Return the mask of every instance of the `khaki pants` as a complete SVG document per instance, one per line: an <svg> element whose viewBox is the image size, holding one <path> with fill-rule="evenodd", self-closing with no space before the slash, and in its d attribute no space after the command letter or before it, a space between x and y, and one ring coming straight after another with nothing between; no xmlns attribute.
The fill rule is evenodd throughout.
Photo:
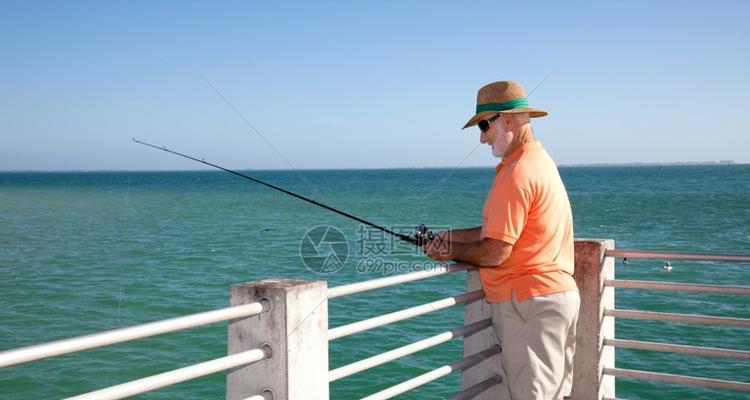
<svg viewBox="0 0 750 400"><path fill-rule="evenodd" d="M543 296L532 297L521 302L516 302L515 295L511 301L491 304L493 327L502 347L501 360L505 376L505 382L509 388L512 400L557 400L570 395L575 347L576 325L581 301L577 291L566 291Z"/></svg>

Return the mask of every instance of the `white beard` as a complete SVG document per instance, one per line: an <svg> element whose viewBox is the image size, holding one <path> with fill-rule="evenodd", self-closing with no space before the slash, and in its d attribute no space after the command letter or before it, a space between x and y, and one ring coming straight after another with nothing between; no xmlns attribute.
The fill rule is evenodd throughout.
<svg viewBox="0 0 750 400"><path fill-rule="evenodd" d="M508 137L508 142L503 150L501 151L502 146L497 143L501 141L500 138L501 134L498 134L495 138L494 142L492 144L491 142L492 152L493 156L497 158L502 158L504 157L504 153L510 145L513 140L513 136Z"/></svg>
<svg viewBox="0 0 750 400"><path fill-rule="evenodd" d="M502 158L503 154L499 153L499 149L498 151L494 145L491 146L493 156L497 158Z"/></svg>

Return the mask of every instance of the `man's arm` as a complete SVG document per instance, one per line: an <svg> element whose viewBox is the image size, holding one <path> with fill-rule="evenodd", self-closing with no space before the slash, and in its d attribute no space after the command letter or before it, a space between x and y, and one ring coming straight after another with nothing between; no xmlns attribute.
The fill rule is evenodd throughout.
<svg viewBox="0 0 750 400"><path fill-rule="evenodd" d="M474 265L478 267L495 267L500 265L508 258L511 253L513 246L503 241L490 238L485 238L478 241L467 243L462 243L452 242L449 244L450 248L451 258Z"/></svg>
<svg viewBox="0 0 750 400"><path fill-rule="evenodd" d="M452 229L447 231L443 231L436 233L435 238L445 240L450 240L451 242L466 243L475 242L481 240L481 232L482 226L477 227L458 229Z"/></svg>
<svg viewBox="0 0 750 400"><path fill-rule="evenodd" d="M424 246L424 250L426 255L438 261L442 261L455 260L465 262L480 267L495 267L502 264L508 257L512 250L513 246L500 240L489 238L463 243L455 241L446 240L444 237L436 236L435 240Z"/></svg>

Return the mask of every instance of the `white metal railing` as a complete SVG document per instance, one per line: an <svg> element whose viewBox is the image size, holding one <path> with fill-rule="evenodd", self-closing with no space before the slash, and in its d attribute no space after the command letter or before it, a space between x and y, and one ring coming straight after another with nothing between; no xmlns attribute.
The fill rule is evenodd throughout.
<svg viewBox="0 0 750 400"><path fill-rule="evenodd" d="M121 384L69 398L68 400L114 400L132 396L193 379L238 367L253 364L270 356L270 351L265 349L254 349L243 352L163 373Z"/></svg>
<svg viewBox="0 0 750 400"><path fill-rule="evenodd" d="M276 382L276 386L287 386L287 392L280 397L293 397L292 391L305 398L318 399L328 398L327 384L343 378L432 347L459 337L468 337L491 326L491 319L485 319L448 331L443 332L419 341L328 371L325 388L316 387L316 378L306 384L305 379L318 376L305 362L321 355L316 349L329 342L350 335L447 308L455 305L472 303L484 297L483 290L476 290L333 328L328 328L326 332L320 331L320 324L327 320L326 312L318 313L328 301L342 296L355 294L455 272L473 270L473 266L462 264L441 266L431 269L338 286L326 289L323 295L316 286L305 281L277 281L275 289L262 285L261 292L271 298L285 298L282 313L287 313L286 317L273 320L273 313L269 314L271 320L264 322L264 326L251 325L252 329L281 329L282 345L279 350L282 358L286 355L286 374L278 374L278 370L273 370L273 358L261 367L269 369L258 377L268 378L267 371ZM372 396L384 396L388 393L401 392L415 388L445 375L450 371L467 369L500 352L499 347L479 352L473 357L468 357L450 365L439 368L428 377L418 377L393 387ZM259 384L251 384L252 388L239 388L248 381L248 375L254 371L245 373L241 370L236 370L228 375L228 399L261 400L261 395L238 397L239 393L259 392ZM232 304L257 296L256 289L251 283L232 287ZM230 349L234 341L242 341L254 333L267 333L260 331L245 331L240 321L235 329L230 325ZM495 378L460 393L478 393L499 383L501 379ZM291 380L291 375L297 375L297 379ZM235 344L235 349L243 345Z"/></svg>
<svg viewBox="0 0 750 400"><path fill-rule="evenodd" d="M603 339L603 344L610 347L656 351L750 360L750 351L642 341L622 339L612 337ZM603 315L608 317L729 326L745 328L750 328L750 319L687 314L604 308ZM604 375L654 381L684 384L727 390L750 391L750 383L661 373L610 367L605 367L603 371ZM671 282L607 279L603 281L605 287L670 291L713 293L732 295L750 295L750 286L691 284ZM732 262L750 262L750 255L744 254L696 253L666 252L647 250L614 250L610 249L605 252L605 257L621 257L631 259L639 258L652 259Z"/></svg>
<svg viewBox="0 0 750 400"><path fill-rule="evenodd" d="M605 280L605 287L623 288L644 289L693 292L712 293L741 295L750 295L750 287L744 286L719 285L709 284L691 284L660 281L653 281L631 280L616 279L612 280Z"/></svg>
<svg viewBox="0 0 750 400"><path fill-rule="evenodd" d="M327 288L324 281L270 280L232 286L231 307L12 350L0 352L0 367L7 366L223 321L229 321L229 356L197 364L78 396L73 399L114 399L141 393L220 371L227 371L227 400L256 400L289 397L328 399L328 383L464 336L464 358L448 365L438 366L432 370L365 397L372 400L389 398L421 386L458 370L462 371L462 389L449 399L491 398L501 381L501 377L469 368L497 356L496 340L490 329L489 308L481 301L483 294L477 271L468 264L453 264L409 273ZM591 393L601 393L602 380L623 376L747 391L750 384L614 368L614 347L726 357L744 360L750 359L749 351L648 342L615 338L611 328L601 329L616 318L635 318L748 327L749 319L615 309L613 288L627 288L749 295L750 288L743 286L699 285L670 282L619 280L605 270L614 270L612 257L711 260L750 262L749 255L721 254L714 258L708 253L668 253L649 251L614 250L612 240L584 240L576 242L576 278L583 297L578 331L581 357L576 353L576 371L582 371L573 386L590 388L579 398L595 398ZM328 301L340 297L434 277L460 271L468 271L467 289L464 293L333 328L328 327ZM328 368L328 343L340 338L454 306L466 304L463 326L333 369ZM614 397L614 385L612 391L596 398ZM605 289L610 292L608 300L602 301Z"/></svg>
<svg viewBox="0 0 750 400"><path fill-rule="evenodd" d="M605 257L613 257L645 259L680 260L705 261L734 262L750 262L750 255L746 254L728 253L691 252L676 252L651 250L609 249L605 251Z"/></svg>
<svg viewBox="0 0 750 400"><path fill-rule="evenodd" d="M458 264L446 265L424 270L391 276L333 287L328 289L328 299L332 299L357 293L364 292L395 285L429 278L455 272L464 271L475 268L468 264Z"/></svg>
<svg viewBox="0 0 750 400"><path fill-rule="evenodd" d="M683 345L632 340L620 339L611 339L605 338L603 342L605 346L611 346L621 348L655 351L689 354L707 356L732 358L750 360L750 351L737 350Z"/></svg>
<svg viewBox="0 0 750 400"><path fill-rule="evenodd" d="M271 304L266 298L260 301L179 317L25 347L0 352L0 368L42 359L96 348L224 321L238 320L271 310ZM271 347L266 346L240 352L227 356L87 393L70 398L75 400L116 399L131 396L210 374L256 363L271 356ZM483 297L482 291L475 291L410 308L331 329L329 339L331 340L442 309L455 305L474 301ZM327 290L327 299L364 292L469 269L473 266L463 264L441 266L431 269L338 286ZM472 333L479 328L479 324L473 324L419 342L406 349L400 350L403 355L408 354L409 349L427 348L429 343L437 344L450 338ZM249 397L244 400L258 400L272 398L270 389ZM398 351L388 352L385 357L393 357Z"/></svg>
<svg viewBox="0 0 750 400"><path fill-rule="evenodd" d="M490 326L492 320L488 319L455 329L441 333L425 339L379 354L335 369L329 371L329 382L333 382L340 379L414 353L424 350L449 341L457 337L469 336Z"/></svg>
<svg viewBox="0 0 750 400"><path fill-rule="evenodd" d="M259 314L264 311L264 305L259 302L226 308L128 327L67 339L0 352L0 368L37 360L86 350L186 329ZM269 309L267 303L265 309Z"/></svg>
<svg viewBox="0 0 750 400"><path fill-rule="evenodd" d="M335 340L350 335L392 323L400 321L443 309L460 304L478 300L484 297L483 291L479 290L472 292L428 303L372 318L337 327L329 329L328 336L329 341Z"/></svg>
<svg viewBox="0 0 750 400"><path fill-rule="evenodd" d="M269 310L270 304L266 300L251 303L143 324L67 339L0 352L0 368L37 360L134 340L235 319L257 315ZM265 358L270 354L270 348L247 351L144 378L70 398L77 400L99 400L118 399L131 396L240 366L252 364Z"/></svg>
<svg viewBox="0 0 750 400"><path fill-rule="evenodd" d="M492 321L487 319L436 335L329 371L329 383L414 353L430 348L460 336L469 336L490 326ZM483 289L470 292L420 305L329 329L328 334L328 342L347 336L375 328L465 303L470 303L484 298ZM386 287L454 272L472 270L473 266L465 264L455 264L436 268L361 282L331 288L327 291L329 299ZM451 365L441 367L366 397L366 399L386 399L416 388L446 375L455 370L467 369L501 351L498 346L485 350ZM499 383L502 379L493 379L465 393L479 393Z"/></svg>
<svg viewBox="0 0 750 400"><path fill-rule="evenodd" d="M502 351L499 345L481 352L452 363L445 365L423 374L368 396L360 400L386 400L414 389L440 378L448 375L455 371L463 371L476 365L494 355L498 354ZM501 378L495 382L500 383Z"/></svg>
<svg viewBox="0 0 750 400"><path fill-rule="evenodd" d="M743 327L750 327L750 319L727 317L720 317L691 314L672 313L662 312L654 312L637 310L615 309L604 309L604 316L618 317L622 318L646 320L664 321L675 322L730 326Z"/></svg>
<svg viewBox="0 0 750 400"><path fill-rule="evenodd" d="M604 368L604 374L619 377L663 382L684 384L719 389L746 391L750 391L750 384L742 382L731 381L716 379L703 378L679 375L652 372L617 368Z"/></svg>

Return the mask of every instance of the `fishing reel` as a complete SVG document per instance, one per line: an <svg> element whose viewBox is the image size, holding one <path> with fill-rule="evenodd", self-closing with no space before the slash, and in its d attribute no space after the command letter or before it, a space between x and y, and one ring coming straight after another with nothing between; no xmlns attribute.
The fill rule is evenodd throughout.
<svg viewBox="0 0 750 400"><path fill-rule="evenodd" d="M435 236L433 232L427 228L425 224L421 224L414 228L413 238L415 239L415 244L419 246L425 245L433 240Z"/></svg>

